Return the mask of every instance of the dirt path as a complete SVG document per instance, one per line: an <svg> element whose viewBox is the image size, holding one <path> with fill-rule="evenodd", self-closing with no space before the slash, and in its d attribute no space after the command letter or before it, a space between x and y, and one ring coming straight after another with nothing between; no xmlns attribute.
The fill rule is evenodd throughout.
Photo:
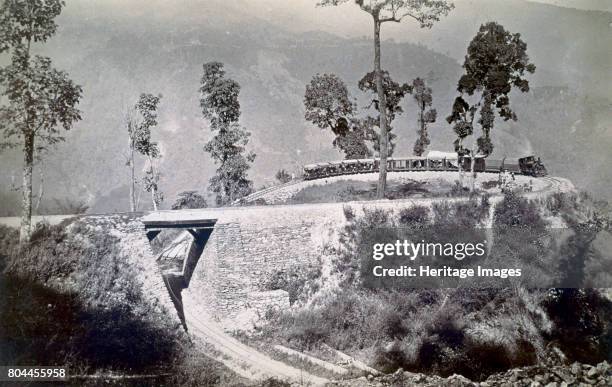
<svg viewBox="0 0 612 387"><path fill-rule="evenodd" d="M185 289L182 294L186 323L190 333L196 343L204 347L205 343L211 346L222 355L215 358L241 376L251 380L262 380L273 377L306 386L321 386L327 384L328 380L308 373L275 360L250 347L243 344L226 333L209 315L199 303L196 295L190 293L189 289Z"/></svg>

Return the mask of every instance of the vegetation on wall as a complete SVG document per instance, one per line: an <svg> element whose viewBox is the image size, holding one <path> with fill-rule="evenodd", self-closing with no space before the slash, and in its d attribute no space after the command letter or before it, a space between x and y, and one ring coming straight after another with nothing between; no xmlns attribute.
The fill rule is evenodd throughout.
<svg viewBox="0 0 612 387"><path fill-rule="evenodd" d="M609 319L612 303L598 291L585 289L525 289L520 287L468 289L415 289L363 288L359 247L373 230L383 230L391 224L417 230L428 224L442 226L438 230L474 227L487 220L490 212L488 199L484 198L463 203L444 203L431 208L416 206L397 213L383 210L366 210L359 217L348 206L345 212L347 222L340 235L340 242L333 268L339 286L334 291L317 294L307 308L271 314L267 325L262 328L261 335L291 347L316 353L326 344L364 360L384 372L392 372L399 368L416 372L434 373L445 376L458 373L474 380L483 380L490 374L516 367L559 360L556 348L562 352L568 361L580 361L592 364L609 359L612 346L612 325ZM538 209L535 203L509 193L496 207L494 214L497 230L492 254L503 254L509 245L501 231L511 225L519 227L526 224L545 228L550 213ZM579 207L583 213L589 203L555 198L554 202L563 201L570 208ZM552 202L549 207L559 207Z"/></svg>
<svg viewBox="0 0 612 387"><path fill-rule="evenodd" d="M67 230L65 225L51 226L39 223L31 235L31 241L20 249L16 245L15 232L7 228L2 228L1 253L3 272L0 276L3 298L1 315L3 364L60 365L85 373L97 370L113 370L132 373L169 368L181 354L184 338L160 312L158 308L145 300L136 269L120 254L118 238L104 232L93 232L77 221Z"/></svg>

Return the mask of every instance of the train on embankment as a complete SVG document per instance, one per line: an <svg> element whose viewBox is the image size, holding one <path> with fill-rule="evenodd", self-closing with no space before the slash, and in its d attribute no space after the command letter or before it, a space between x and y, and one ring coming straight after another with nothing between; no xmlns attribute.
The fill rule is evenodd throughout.
<svg viewBox="0 0 612 387"><path fill-rule="evenodd" d="M458 157L456 153L430 151L426 157L387 158L387 172L427 171L458 171L460 162L462 170L471 171L472 161L470 156ZM502 159L488 159L484 157L476 156L474 162L474 171L495 173L506 172L536 177L547 176L546 168L539 158L534 155L528 155L523 157L506 157ZM339 161L317 163L304 166L304 180L309 180L342 175L379 172L380 158L372 158L370 159L351 159Z"/></svg>

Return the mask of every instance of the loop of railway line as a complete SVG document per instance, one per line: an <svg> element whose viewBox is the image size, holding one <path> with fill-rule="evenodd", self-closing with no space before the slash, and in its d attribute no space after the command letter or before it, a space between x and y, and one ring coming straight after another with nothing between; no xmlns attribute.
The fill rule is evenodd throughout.
<svg viewBox="0 0 612 387"><path fill-rule="evenodd" d="M366 175L377 176L377 171L364 173L349 173L307 180L301 178L295 179L287 183L267 188L253 193L233 203L234 206L249 204L257 205L259 199L265 199L274 195L274 193L282 191L290 187L303 183L324 183L327 179L334 178L350 178L356 176ZM563 178L550 176L531 178L536 179L546 182L546 187L532 192L525 192L525 196L531 199L543 196L557 192L569 192L576 189L569 180ZM432 198L415 198L395 199L394 202L411 201L435 201L454 200L453 198L441 197L434 197ZM392 172L397 174L408 173L414 173L416 177L421 173L434 172L447 172L445 171L412 171L408 172ZM496 175L498 173L485 171L479 174ZM360 202L369 202L373 203L380 200L373 200L369 201L357 201ZM501 194L497 194L492 197L499 197L504 196ZM465 198L457 198L462 201Z"/></svg>

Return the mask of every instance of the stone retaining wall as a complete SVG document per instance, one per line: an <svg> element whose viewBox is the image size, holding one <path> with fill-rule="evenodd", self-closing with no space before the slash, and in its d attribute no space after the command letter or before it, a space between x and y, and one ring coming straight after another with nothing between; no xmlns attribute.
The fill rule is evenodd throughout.
<svg viewBox="0 0 612 387"><path fill-rule="evenodd" d="M271 305L282 307L289 307L288 293L270 293L269 281L279 272L286 272L296 267L309 267L319 264L320 254L317 241L320 237L313 232L314 221L297 216L284 224L253 223L227 222L218 222L197 265L189 287L191 292L202 297L201 301L207 304L209 310L219 319L230 319L235 317L245 309L256 309L259 314L265 313L265 309Z"/></svg>
<svg viewBox="0 0 612 387"><path fill-rule="evenodd" d="M142 221L183 221L209 219L217 220L214 229L194 270L189 287L190 293L198 297L197 301L215 317L226 322L262 303L248 303L254 294L271 290L268 284L275 273L320 265L325 245L338 243L337 232L345 223L344 208L350 206L359 217L365 208L372 209L376 208L397 211L416 205L431 206L434 201L462 201L468 198L445 198L417 199L369 201L359 202L217 208L197 210L161 211L145 215ZM525 195L532 199L540 198L557 191L550 189ZM497 202L502 196L491 197L491 203ZM257 313L266 313L263 309Z"/></svg>

